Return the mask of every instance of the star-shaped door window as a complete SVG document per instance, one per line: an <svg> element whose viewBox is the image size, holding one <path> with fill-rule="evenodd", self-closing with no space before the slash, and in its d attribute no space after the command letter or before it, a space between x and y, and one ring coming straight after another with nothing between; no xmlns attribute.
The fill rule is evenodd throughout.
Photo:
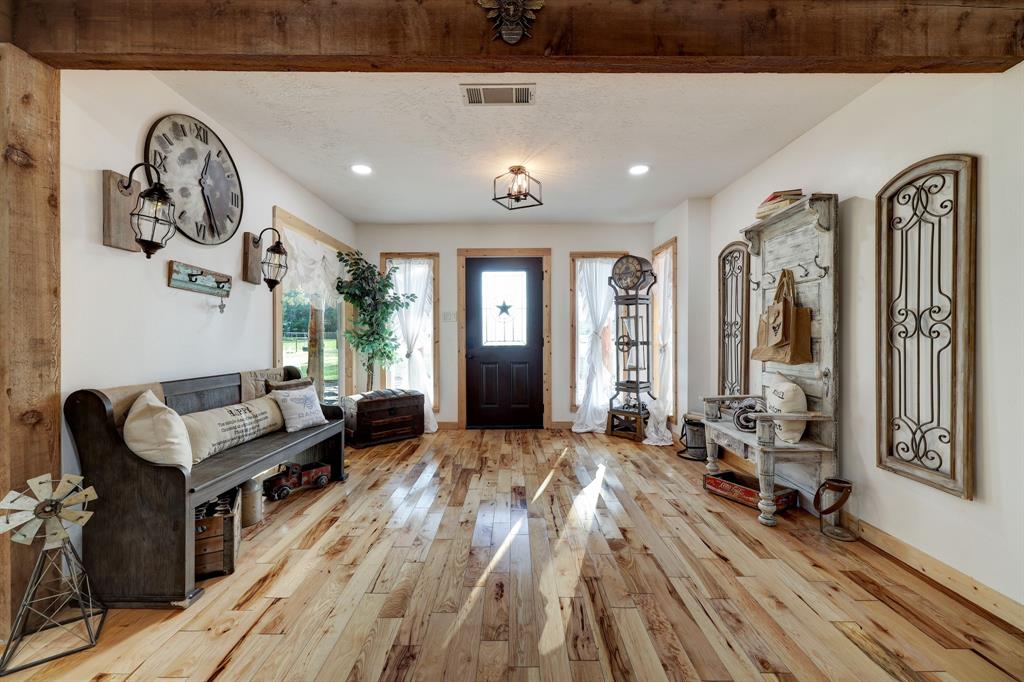
<svg viewBox="0 0 1024 682"><path fill-rule="evenodd" d="M506 303L503 299L502 303L496 306L499 310L498 315L510 315L509 311L512 305Z"/></svg>

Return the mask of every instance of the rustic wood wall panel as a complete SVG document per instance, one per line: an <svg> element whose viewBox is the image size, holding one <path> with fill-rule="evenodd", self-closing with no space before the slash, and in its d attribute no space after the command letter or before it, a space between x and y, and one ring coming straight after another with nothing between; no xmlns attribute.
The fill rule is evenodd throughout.
<svg viewBox="0 0 1024 682"><path fill-rule="evenodd" d="M931 157L902 171L877 194L876 257L878 293L877 303L878 439L877 462L880 467L970 500L973 493L974 331L976 201L976 157L962 155Z"/></svg>
<svg viewBox="0 0 1024 682"><path fill-rule="evenodd" d="M4 151L0 163L0 247L0 441L0 490L24 489L27 478L44 473L58 474L60 467L60 277L59 182L59 72L9 44L0 44L0 145ZM34 548L11 544L5 536L0 544L0 634L9 632L10 619L23 594L36 557Z"/></svg>
<svg viewBox="0 0 1024 682"><path fill-rule="evenodd" d="M65 68L94 68L421 71L859 71L1003 71L1024 58L1020 27L1024 13L1017 3L966 4L937 0L847 0L843 2L809 2L793 0L724 0L720 2L628 2L624 0L562 0L548 3L531 28L532 37L512 46L493 38L492 27L477 3L466 0L368 0L284 2L277 0L240 0L212 3L202 0L15 0L14 42L47 63Z"/></svg>
<svg viewBox="0 0 1024 682"><path fill-rule="evenodd" d="M731 242L721 251L718 258L719 323L718 334L719 341L718 354L718 392L722 395L747 394L748 384L749 327L749 284L750 262L749 251L745 242Z"/></svg>
<svg viewBox="0 0 1024 682"><path fill-rule="evenodd" d="M811 343L813 362L797 365L755 361L760 368L760 386L772 385L775 373L780 373L797 383L805 392L809 411L835 416L839 414L839 307L838 198L835 194L815 193L771 217L743 230L744 237L750 245L754 281L751 317L755 321L772 301L782 269L791 269L795 280L796 305L811 308ZM834 450L836 454L822 463L822 479L839 471L839 436L835 420L809 421L803 438L819 442ZM777 464L777 475L787 484L812 495L819 482L815 464L788 462Z"/></svg>

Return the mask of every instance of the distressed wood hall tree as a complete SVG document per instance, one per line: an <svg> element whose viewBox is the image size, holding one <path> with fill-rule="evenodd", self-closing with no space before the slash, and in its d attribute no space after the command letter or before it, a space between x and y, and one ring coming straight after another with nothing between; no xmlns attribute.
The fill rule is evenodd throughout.
<svg viewBox="0 0 1024 682"><path fill-rule="evenodd" d="M0 386L0 490L24 490L26 479L44 473L58 474L60 466L60 378L59 71L36 60L9 43L0 43L0 144L3 150L0 162ZM0 640L8 635L12 618L28 582L37 555L32 548L3 541L0 545Z"/></svg>
<svg viewBox="0 0 1024 682"><path fill-rule="evenodd" d="M811 340L812 362L796 365L756 361L762 394L778 372L799 385L806 393L808 414L752 413L757 432L740 431L727 416L731 405L746 398L763 398L761 394L724 395L705 397L705 426L709 474L719 472L719 450L720 446L755 463L760 486L760 523L775 526L774 487L777 479L799 491L801 506L810 511L814 494L821 482L839 471L837 440L838 393L838 286L837 282L838 242L837 196L832 194L814 194L772 216L741 230L756 265L750 285L753 289L751 318L756 320L772 301L783 269L791 270L795 279L796 305L812 309ZM798 419L808 422L802 439L794 445L776 439L776 422Z"/></svg>

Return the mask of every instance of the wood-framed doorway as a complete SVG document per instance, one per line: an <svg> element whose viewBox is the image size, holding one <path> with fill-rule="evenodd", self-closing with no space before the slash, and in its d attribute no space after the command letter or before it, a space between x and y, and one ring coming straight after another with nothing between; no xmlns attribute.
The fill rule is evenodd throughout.
<svg viewBox="0 0 1024 682"><path fill-rule="evenodd" d="M551 248L459 248L457 252L458 284L458 428L465 429L467 424L466 413L466 314L465 310L466 298L466 258L539 257L542 261L543 283L542 290L543 318L543 393L544 397L543 428L548 429L552 428L551 407L551 368L552 364L551 345Z"/></svg>
<svg viewBox="0 0 1024 682"><path fill-rule="evenodd" d="M272 210L272 226L279 231L286 229L297 232L320 242L338 251L346 252L356 250L329 234L310 224L279 206L275 205ZM283 365L283 318L282 301L284 286L274 288L273 295L272 334L273 338L273 366L277 367ZM354 393L354 365L355 355L348 343L343 343L343 349L339 347L339 358L344 352L344 378L340 378L339 398ZM352 305L346 302L343 306L343 317L347 326L353 317ZM342 338L339 334L339 345Z"/></svg>

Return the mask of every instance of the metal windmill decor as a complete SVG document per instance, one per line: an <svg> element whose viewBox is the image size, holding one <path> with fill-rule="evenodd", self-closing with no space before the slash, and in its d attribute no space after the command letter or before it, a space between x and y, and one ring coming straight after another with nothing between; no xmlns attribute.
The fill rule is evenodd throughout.
<svg viewBox="0 0 1024 682"><path fill-rule="evenodd" d="M37 538L44 541L0 660L0 675L4 675L95 646L106 615L106 607L92 596L90 584L80 557L69 539L66 523L83 526L94 513L86 509L89 502L97 499L95 488L82 488L82 476L66 474L55 482L48 473L26 481L30 489L22 492L10 491L0 502L0 534L13 530L11 541L30 546ZM48 653L58 648L62 649L56 654Z"/></svg>
<svg viewBox="0 0 1024 682"><path fill-rule="evenodd" d="M487 18L493 20L494 40L500 38L510 45L516 44L524 37L531 37L529 29L536 16L535 12L544 7L544 0L477 0L478 4L487 10Z"/></svg>

